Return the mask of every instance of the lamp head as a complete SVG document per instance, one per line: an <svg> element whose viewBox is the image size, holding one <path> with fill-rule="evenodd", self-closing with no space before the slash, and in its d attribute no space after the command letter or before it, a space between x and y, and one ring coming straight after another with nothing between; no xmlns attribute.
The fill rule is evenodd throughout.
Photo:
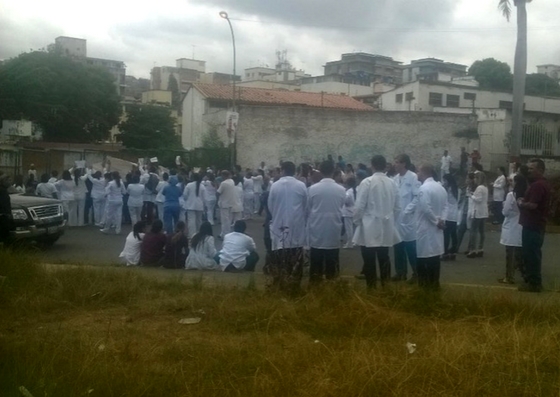
<svg viewBox="0 0 560 397"><path fill-rule="evenodd" d="M224 11L220 11L222 12L219 12L220 17L224 19L228 19L228 13Z"/></svg>

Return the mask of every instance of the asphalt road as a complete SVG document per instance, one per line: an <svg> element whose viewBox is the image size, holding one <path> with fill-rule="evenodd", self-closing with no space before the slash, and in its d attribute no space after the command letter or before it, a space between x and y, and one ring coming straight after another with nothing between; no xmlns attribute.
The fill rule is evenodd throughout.
<svg viewBox="0 0 560 397"><path fill-rule="evenodd" d="M124 245L125 236L130 232L130 226L124 226L120 236L106 235L99 232L98 228L91 226L69 228L57 243L52 247L40 252L43 263L58 264L108 265L120 263L118 257ZM503 246L499 244L500 232L489 225L487 228L484 258L469 259L462 255L458 255L456 262L442 262L441 281L447 283L477 285L492 285L499 286L497 279L505 275L505 251ZM560 289L560 240L560 234L547 234L545 240L543 251L543 281L546 287L556 290ZM351 277L360 273L362 262L359 248L341 250L340 258L341 275ZM262 218L247 221L248 227L247 233L255 239L261 259L256 272L260 272L264 263L264 253ZM225 277L238 278L239 276L230 274L212 276L221 278ZM157 272L176 273L176 271L163 269L153 269ZM219 233L220 225L214 227L215 236ZM463 241L462 251L464 251L467 241ZM521 281L518 274L517 281Z"/></svg>

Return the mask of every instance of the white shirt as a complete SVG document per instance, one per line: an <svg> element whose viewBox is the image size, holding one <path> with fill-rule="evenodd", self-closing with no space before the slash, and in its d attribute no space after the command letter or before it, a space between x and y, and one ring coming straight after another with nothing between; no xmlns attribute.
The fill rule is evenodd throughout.
<svg viewBox="0 0 560 397"><path fill-rule="evenodd" d="M57 190L54 184L50 183L39 183L37 186L36 191L36 195L46 198L54 198L54 194L56 194Z"/></svg>
<svg viewBox="0 0 560 397"><path fill-rule="evenodd" d="M48 180L48 184L49 183L55 184L58 180L57 178L53 177L52 177Z"/></svg>
<svg viewBox="0 0 560 397"><path fill-rule="evenodd" d="M291 176L286 176L281 178L271 186L267 205L272 216L272 220L270 225L270 229L272 244L272 250L277 250L287 248L298 248L306 246L306 213L308 192L304 183Z"/></svg>
<svg viewBox="0 0 560 397"><path fill-rule="evenodd" d="M418 191L421 184L418 180L417 175L413 172L408 170L404 175L397 174L393 179L397 185L399 196L401 212L397 221L397 229L402 240L408 242L416 240L416 225L411 218L406 222L403 221L403 217L406 207L412 203L417 197Z"/></svg>
<svg viewBox="0 0 560 397"><path fill-rule="evenodd" d="M446 155L448 156L442 156L441 163L441 170L447 172L445 173L449 173L450 169L450 166L452 162L452 159L450 155Z"/></svg>
<svg viewBox="0 0 560 397"><path fill-rule="evenodd" d="M342 211L346 198L346 191L331 178L324 178L309 188L307 209L308 211L307 223L309 246L313 248L324 249L336 249L340 248L340 239L342 232Z"/></svg>
<svg viewBox="0 0 560 397"><path fill-rule="evenodd" d="M235 232L226 234L224 238L222 250L220 252L220 265L224 271L228 265L231 264L238 269L243 269L246 263L246 257L252 252L256 250L256 246L254 240L246 234Z"/></svg>
<svg viewBox="0 0 560 397"><path fill-rule="evenodd" d="M259 193L260 195L263 191L263 176L261 175L256 175L258 176L253 176L252 178L254 186L253 187L254 193Z"/></svg>
<svg viewBox="0 0 560 397"><path fill-rule="evenodd" d="M519 220L520 212L514 196L513 192L509 192L504 203L502 212L504 216L500 244L507 246L522 247L522 231L523 227L519 224Z"/></svg>
<svg viewBox="0 0 560 397"><path fill-rule="evenodd" d="M237 192L233 180L230 178L223 181L220 185L217 191L220 195L218 204L220 208L231 208L235 205L237 198Z"/></svg>
<svg viewBox="0 0 560 397"><path fill-rule="evenodd" d="M401 241L396 225L396 221L400 215L400 201L398 195L398 189L396 184L382 172L377 172L372 176L364 179L360 184L355 205L355 209L354 222L356 227L353 239L353 244L368 247L391 247Z"/></svg>
<svg viewBox="0 0 560 397"><path fill-rule="evenodd" d="M244 197L243 186L241 182L239 182L235 187L236 195L236 199L233 206L231 207L231 211L234 212L243 212L243 207Z"/></svg>
<svg viewBox="0 0 560 397"><path fill-rule="evenodd" d="M214 239L212 236L208 236L196 246L196 250L191 248L188 256L185 263L185 269L214 270L218 268L219 266L214 259L217 252L215 246Z"/></svg>
<svg viewBox="0 0 560 397"><path fill-rule="evenodd" d="M129 196L127 204L130 207L142 207L143 203L144 185L137 183L132 183L128 185L127 190Z"/></svg>
<svg viewBox="0 0 560 397"><path fill-rule="evenodd" d="M133 232L130 232L127 237L125 241L125 245L122 252L120 253L119 258L123 258L127 261L127 266L138 265L140 261L141 248L142 240L138 240L134 235ZM144 233L139 233L140 239L144 238Z"/></svg>
<svg viewBox="0 0 560 397"><path fill-rule="evenodd" d="M483 218L488 218L489 215L488 210L488 188L483 185L479 185L471 196L471 201L469 202L469 206L472 202L472 211L470 207L469 210L472 218L482 219Z"/></svg>
<svg viewBox="0 0 560 397"><path fill-rule="evenodd" d="M458 201L451 191L450 189L448 192L447 190L447 202L448 206L447 215L445 220L451 222L459 222L459 214Z"/></svg>
<svg viewBox="0 0 560 397"><path fill-rule="evenodd" d="M196 191L196 182L189 182L186 186L183 192L184 204L184 209L191 211L204 211L204 202L205 188L202 182L199 187L198 197Z"/></svg>
<svg viewBox="0 0 560 397"><path fill-rule="evenodd" d="M435 182L433 178L427 178L420 188L418 194L418 199L413 206L407 207L405 217L414 214L417 227L417 258L430 258L444 254L444 237L443 230L438 227L439 220L445 220L447 216L447 192L439 183Z"/></svg>
<svg viewBox="0 0 560 397"><path fill-rule="evenodd" d="M106 194L105 190L107 183L107 181L102 177L99 179L95 178L90 175L87 175L87 177L92 184L92 188L91 195L92 199L100 199L104 198Z"/></svg>
<svg viewBox="0 0 560 397"><path fill-rule="evenodd" d="M74 198L77 200L83 200L86 198L87 188L85 181L87 179L87 175L84 175L78 178L78 182L77 185L74 181Z"/></svg>
<svg viewBox="0 0 560 397"><path fill-rule="evenodd" d="M159 182L159 176L155 173L143 173L140 179L140 182L145 188L144 192L143 201L148 201L155 202L156 194L158 193L154 193L146 187L145 187L149 180L151 175L155 175L158 179L158 184ZM156 188L157 190L157 186L156 184Z"/></svg>
<svg viewBox="0 0 560 397"><path fill-rule="evenodd" d="M251 197L254 193L254 183L252 178L244 178L243 185L243 190L245 195L247 196L251 195Z"/></svg>
<svg viewBox="0 0 560 397"><path fill-rule="evenodd" d="M506 178L503 174L497 178L493 184L493 201L496 201L503 202L505 197L507 182Z"/></svg>
<svg viewBox="0 0 560 397"><path fill-rule="evenodd" d="M163 181L163 180L159 182L156 188L157 195L156 193L156 196L155 201L159 203L164 203L165 201L165 197L162 192L165 187L169 184L167 181Z"/></svg>
<svg viewBox="0 0 560 397"><path fill-rule="evenodd" d="M354 189L351 188L346 191L346 196L343 208L342 209L342 216L344 217L348 217L353 218L354 214L355 197L354 196Z"/></svg>
<svg viewBox="0 0 560 397"><path fill-rule="evenodd" d="M106 191L107 201L114 202L121 202L122 204L122 197L125 193L126 195L126 190L122 181L120 183L120 187L116 185L118 184L113 180L108 183L106 187Z"/></svg>
<svg viewBox="0 0 560 397"><path fill-rule="evenodd" d="M212 182L208 180L202 182L205 188L205 200L208 201L216 201L216 189Z"/></svg>
<svg viewBox="0 0 560 397"><path fill-rule="evenodd" d="M75 184L74 180L59 180L55 185L59 192L59 199L63 201L70 201L75 199L74 194L74 188Z"/></svg>

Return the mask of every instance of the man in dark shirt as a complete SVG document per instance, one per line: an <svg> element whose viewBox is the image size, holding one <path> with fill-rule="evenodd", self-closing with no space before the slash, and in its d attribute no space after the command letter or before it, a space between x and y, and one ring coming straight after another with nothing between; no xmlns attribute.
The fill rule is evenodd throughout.
<svg viewBox="0 0 560 397"><path fill-rule="evenodd" d="M548 212L550 196L550 188L547 181L543 176L545 171L545 165L543 161L539 159L531 159L528 165L530 185L523 198L518 199L518 205L520 209L520 216L519 223L523 226L522 237L522 247L525 272L524 276L525 280L525 284L519 287L519 291L536 292L540 292L542 288L541 266L542 262L542 248L546 226L546 219Z"/></svg>

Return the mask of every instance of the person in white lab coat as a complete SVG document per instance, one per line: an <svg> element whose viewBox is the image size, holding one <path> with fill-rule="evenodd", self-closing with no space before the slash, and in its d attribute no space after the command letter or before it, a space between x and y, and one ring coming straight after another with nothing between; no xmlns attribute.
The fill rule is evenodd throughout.
<svg viewBox="0 0 560 397"><path fill-rule="evenodd" d="M394 167L397 174L393 177L398 189L401 211L397 223L397 229L402 241L394 245L395 275L392 277L392 281L397 281L406 280L408 271L407 260L412 272L411 283L416 283L417 279L416 264L416 225L411 221L404 222L403 217L406 207L416 200L420 184L416 174L410 170L412 166L410 158L407 154L399 154L394 160Z"/></svg>
<svg viewBox="0 0 560 397"><path fill-rule="evenodd" d="M251 171L248 170L244 179L243 180L243 188L244 196L243 205L244 209L243 214L243 219L251 219L256 206L255 202L254 185L254 180L253 182Z"/></svg>
<svg viewBox="0 0 560 397"><path fill-rule="evenodd" d="M448 201L447 199L448 206L447 215L445 220L444 239L444 254L441 259L443 261L453 261L456 259L456 255L458 251L458 246L457 225L459 221L459 207L458 205L459 191L454 175L448 174L443 177L443 185L446 190Z"/></svg>
<svg viewBox="0 0 560 397"><path fill-rule="evenodd" d="M199 173L194 173L192 176L192 181L185 186L183 193L183 197L185 202L184 206L187 212L188 232L189 239L192 239L199 229L202 222L202 217L204 210L204 206L205 188L202 184L202 179Z"/></svg>
<svg viewBox="0 0 560 397"><path fill-rule="evenodd" d="M85 174L83 169L75 169L73 172L73 178L75 183L73 188L74 190L74 197L76 204L76 211L75 224L69 224L69 226L84 226L85 217L84 216L86 199L87 189L85 182L88 176Z"/></svg>
<svg viewBox="0 0 560 397"><path fill-rule="evenodd" d="M444 253L444 239L443 230L445 227L445 220L447 216L448 200L447 193L444 187L434 180L435 171L433 166L429 165L422 165L419 170L418 177L422 185L419 190L418 194L418 198L413 205L409 206L405 209L405 218L409 216L414 216L417 228L417 263L418 285L423 288L439 290L439 284L441 261L441 257Z"/></svg>
<svg viewBox="0 0 560 397"><path fill-rule="evenodd" d="M498 175L497 179L493 182L493 200L492 204L493 222L491 222L495 225L502 224L504 219L503 218L502 209L506 194L507 190L507 176L506 171L504 167L498 167L497 171Z"/></svg>
<svg viewBox="0 0 560 397"><path fill-rule="evenodd" d="M191 248L185 263L185 269L190 270L215 270L219 268L219 256L218 258L213 235L212 225L208 222L203 222L200 227L200 230L195 234L191 240Z"/></svg>
<svg viewBox="0 0 560 397"><path fill-rule="evenodd" d="M104 233L109 233L110 229L114 226L116 235L120 234L122 223L123 195L127 193L118 171L112 171L112 180L106 185L106 194L107 198L106 205L106 215L105 224L101 232Z"/></svg>
<svg viewBox="0 0 560 397"><path fill-rule="evenodd" d="M155 203L156 203L158 219L162 221L163 220L165 197L163 194L163 190L169 183L169 175L166 171L162 175L162 180L159 181L156 187L156 194Z"/></svg>
<svg viewBox="0 0 560 397"><path fill-rule="evenodd" d="M346 197L342 212L344 227L344 232L345 242L343 247L348 249L353 247L352 241L354 233L354 225L353 220L354 212L355 200L357 196L356 184L356 180L354 176L353 176L346 179L345 183L346 193Z"/></svg>
<svg viewBox="0 0 560 397"><path fill-rule="evenodd" d="M450 155L448 154L448 150L445 150L441 160L441 179L445 175L450 173L450 171L452 163L452 159Z"/></svg>
<svg viewBox="0 0 560 397"><path fill-rule="evenodd" d="M217 201L217 190L215 184L215 179L213 173L208 173L205 179L202 183L204 185L205 191L204 203L206 211L206 218L208 222L213 226L215 222L215 209Z"/></svg>
<svg viewBox="0 0 560 397"><path fill-rule="evenodd" d="M237 220L234 225L232 233L227 234L224 238L223 246L219 253L220 266L224 272L250 271L253 272L259 259L256 249L256 245L253 239L249 236L245 234L246 224L244 220Z"/></svg>
<svg viewBox="0 0 560 397"><path fill-rule="evenodd" d="M151 165L149 168L149 172L145 172L141 175L140 182L145 188L143 199L144 200L143 209L143 217L149 225L153 222L155 214L155 199L157 195L157 186L159 182L159 177L157 173L157 169L155 165Z"/></svg>
<svg viewBox="0 0 560 397"><path fill-rule="evenodd" d="M232 209L238 199L238 194L233 180L229 171L222 171L221 175L223 179L217 191L219 195L218 205L220 209L221 229L220 237L223 239L224 236L230 232L232 219Z"/></svg>
<svg viewBox="0 0 560 397"><path fill-rule="evenodd" d="M358 192L355 207L354 222L356 226L353 240L354 244L360 246L364 265L363 271L368 288L375 288L377 283L377 261L379 265L381 286L389 280L390 274L389 248L401 241L396 225L400 215L400 203L397 185L390 178L385 175L387 161L383 156L377 155L372 158L373 175L363 180L357 190Z"/></svg>
<svg viewBox="0 0 560 397"><path fill-rule="evenodd" d="M144 204L143 199L145 189L144 185L140 183L140 175L136 173L131 177L131 182L126 189L129 195L127 205L132 225L134 225L141 220L142 209Z"/></svg>
<svg viewBox="0 0 560 397"><path fill-rule="evenodd" d="M263 192L264 176L264 169L259 169L256 176L252 176L253 183L254 199L253 198L254 206L254 214L261 213L261 201L260 199Z"/></svg>
<svg viewBox="0 0 560 397"><path fill-rule="evenodd" d="M528 186L526 178L519 174L513 177L513 191L507 194L503 207L504 221L502 225L500 244L505 245L506 257L506 276L497 280L501 283L510 284L515 284L515 269L523 270L522 234L523 228L519 223L520 211L517 203L517 199L522 198L527 190Z"/></svg>
<svg viewBox="0 0 560 397"><path fill-rule="evenodd" d="M77 225L77 216L76 203L74 195L74 189L75 183L72 179L72 176L69 170L64 170L62 174L62 179L56 182L55 185L58 191L59 198L62 202L64 210L68 215L68 224L73 226Z"/></svg>
<svg viewBox="0 0 560 397"><path fill-rule="evenodd" d="M119 258L121 258L126 262L126 266L135 266L139 265L140 261L141 249L142 240L145 234L146 223L143 221L139 221L133 225L133 230L130 232L125 241L125 245L122 252L120 253Z"/></svg>
<svg viewBox="0 0 560 397"><path fill-rule="evenodd" d="M105 189L109 179L104 177L100 171L96 171L93 175L89 174L87 176L92 185L91 195L93 204L94 220L95 226L99 227L103 226L105 210L105 206L106 196Z"/></svg>
<svg viewBox="0 0 560 397"><path fill-rule="evenodd" d="M48 182L54 184L58 181L58 171L54 170L51 172L51 176Z"/></svg>
<svg viewBox="0 0 560 397"><path fill-rule="evenodd" d="M272 218L270 225L271 248L272 252L270 256L269 273L273 279L272 286L289 292L294 292L299 288L303 272L303 248L306 244L306 220L308 192L305 184L294 177L296 170L294 162L287 161L282 163L282 177L270 186L267 204Z"/></svg>
<svg viewBox="0 0 560 397"><path fill-rule="evenodd" d="M472 204L472 211L469 206L470 216L472 219L472 224L470 230L467 258L472 258L483 257L483 252L485 236L485 224L488 217L488 189L485 185L485 176L484 172L477 172L475 175L475 180L476 188L470 197ZM478 246L477 245L477 235L479 235Z"/></svg>
<svg viewBox="0 0 560 397"><path fill-rule="evenodd" d="M342 211L346 198L346 190L334 181L333 177L334 171L334 163L330 161L325 161L319 166L322 177L321 181L313 185L309 188L307 209L308 213L307 220L308 239L310 248L310 283L316 283L322 281L324 275L328 281L335 278L339 275L339 259L340 241L342 233Z"/></svg>
<svg viewBox="0 0 560 397"><path fill-rule="evenodd" d="M239 220L242 220L243 216L244 191L243 190L243 177L239 175L235 175L233 179L235 184L235 190L236 192L234 204L231 210L231 219L232 225Z"/></svg>

